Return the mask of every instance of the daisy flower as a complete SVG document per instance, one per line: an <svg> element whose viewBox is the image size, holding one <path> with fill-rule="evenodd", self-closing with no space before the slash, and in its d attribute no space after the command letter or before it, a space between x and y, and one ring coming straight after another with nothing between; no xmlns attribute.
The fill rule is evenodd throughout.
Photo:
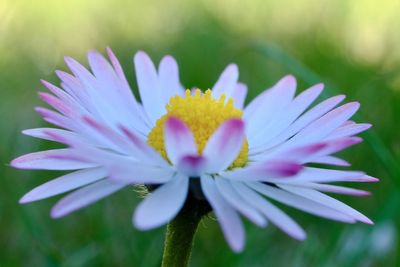
<svg viewBox="0 0 400 267"><path fill-rule="evenodd" d="M108 49L109 61L97 52L88 52L90 71L73 59L66 56L65 61L72 73L56 71L61 83L60 87L42 81L50 93L40 92L39 97L55 110L39 107L35 110L47 121L59 128L39 128L22 131L27 135L66 144L67 148L48 150L24 155L12 161L11 165L16 168L73 171L37 187L22 197L19 203L27 203L74 190L63 198L52 208L51 217L59 218L101 199L127 186L146 185L151 192L134 211L133 222L136 227L143 230L151 229L167 223L177 215L189 197L207 203L216 216L228 243L235 252L244 248L245 234L241 216L263 228L270 222L292 237L301 240L307 236L302 228L270 200L276 201L309 213L329 219L349 223L361 222L371 224L371 220L359 212L325 193L365 196L368 192L329 183L336 182L373 182L378 180L359 171L337 170L327 166L349 166L347 162L332 154L362 141L356 134L370 128L369 124L356 123L350 120L359 107L359 103L353 102L338 106L345 98L341 95L330 98L318 104L312 105L323 89L323 84L317 84L295 96L296 80L290 75L283 78L244 107L247 88L245 84L238 82L238 67L234 64L228 65L212 88L203 92L199 89L187 90L180 83L177 64L172 56L164 56L157 69L146 53L140 51L133 57L141 102L137 101L114 54Z"/></svg>

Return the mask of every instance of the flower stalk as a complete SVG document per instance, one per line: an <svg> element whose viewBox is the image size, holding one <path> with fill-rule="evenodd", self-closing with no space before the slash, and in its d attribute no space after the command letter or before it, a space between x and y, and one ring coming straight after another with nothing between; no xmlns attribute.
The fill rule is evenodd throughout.
<svg viewBox="0 0 400 267"><path fill-rule="evenodd" d="M167 226L162 263L161 267L184 267L188 266L194 241L194 237L196 233L199 224L204 215L206 215L210 209L207 203L203 201L199 201L192 198L191 200L187 201L184 207L180 212Z"/></svg>

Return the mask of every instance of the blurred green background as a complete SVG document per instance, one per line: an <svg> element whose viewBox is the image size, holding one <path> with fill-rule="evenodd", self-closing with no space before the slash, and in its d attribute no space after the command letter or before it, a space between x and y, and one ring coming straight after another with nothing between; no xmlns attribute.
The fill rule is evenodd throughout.
<svg viewBox="0 0 400 267"><path fill-rule="evenodd" d="M203 222L197 234L191 266L399 266L400 180L400 2L396 0L342 1L309 0L297 1L232 1L212 0L190 1L110 1L95 0L85 1L1 0L0 5L0 160L1 164L0 203L0 266L160 266L165 227L144 233L137 231L131 226L131 214L139 199L133 189L127 188L100 202L60 220L50 220L48 213L56 198L22 206L17 203L19 198L31 188L60 174L55 172L12 170L7 163L17 155L58 146L50 143L23 136L20 130L47 125L33 111L33 106L42 105L35 92L43 89L38 80L42 78L59 84L53 70L64 69L63 56L68 54L86 64L86 52L93 48L105 53L105 46L111 46L123 65L132 87L136 90L132 57L138 49L146 50L156 62L166 53L175 56L180 66L181 79L186 86L210 87L227 64L233 62L239 64L241 81L249 85L249 100L287 73L292 73L298 78L300 91L317 82L325 82L328 88L322 98L345 92L348 101L358 100L363 104L356 121L370 122L374 125L373 129L361 135L366 141L341 155L353 163L352 169L363 170L382 180L376 184L357 184L352 186L372 191L374 195L364 198L338 197L372 218L376 222L376 226L346 225L321 219L284 207L307 231L308 239L303 242L294 241L272 226L262 230L246 222L247 246L242 254L232 254L223 238L217 223L210 218Z"/></svg>

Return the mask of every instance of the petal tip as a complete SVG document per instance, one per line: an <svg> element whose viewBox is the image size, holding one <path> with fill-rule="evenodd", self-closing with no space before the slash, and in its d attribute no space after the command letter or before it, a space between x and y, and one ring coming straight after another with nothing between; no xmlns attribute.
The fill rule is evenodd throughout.
<svg viewBox="0 0 400 267"><path fill-rule="evenodd" d="M35 201L33 200L29 197L29 193L28 193L26 194L22 197L19 199L18 203L21 204L26 204L30 202Z"/></svg>

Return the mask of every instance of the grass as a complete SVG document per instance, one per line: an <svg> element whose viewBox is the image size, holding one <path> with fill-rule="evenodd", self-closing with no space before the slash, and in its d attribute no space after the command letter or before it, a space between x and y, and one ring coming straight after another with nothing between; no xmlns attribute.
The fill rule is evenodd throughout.
<svg viewBox="0 0 400 267"><path fill-rule="evenodd" d="M132 57L137 49L145 49L156 61L169 52L176 57L180 66L181 80L187 87L196 86L207 88L212 85L226 64L236 62L240 69L240 80L248 84L250 89L248 101L288 72L298 77L300 91L315 83L324 82L327 86L322 99L337 94L347 94L347 101L359 101L362 106L356 120L371 123L375 126L362 136L366 141L340 154L353 163L352 169L365 171L381 179L379 184L354 184L355 187L373 191L373 196L365 198L338 197L375 220L375 226L341 224L324 220L281 206L306 229L309 238L304 242L293 241L273 226L261 230L246 221L247 243L245 251L240 254L233 254L224 241L218 225L212 218L205 220L197 233L191 266L397 266L400 261L399 247L400 159L399 125L400 105L398 49L378 57L363 52L364 46L355 54L344 46L353 39L344 35L343 19L352 9L343 1L338 1L327 19L336 23L320 26L318 12L310 13L309 28L299 28L299 33L289 30L292 22L285 17L281 25L274 20L273 11L279 12L283 6L267 4L272 9L270 18L264 18L261 11L254 11L254 19L231 20L235 10L239 10L234 4L229 10L218 1L213 9L207 0L197 4L184 4L178 1L160 7L153 3L126 4L125 8L118 7L113 1L103 1L92 10L89 4L80 7L77 1L65 6L52 4L48 7L58 12L47 16L40 8L31 12L20 2L6 1L5 7L0 5L0 14L9 19L9 24L0 24L0 34L8 38L0 39L0 86L1 92L0 119L3 123L0 129L0 170L2 182L0 192L0 226L2 230L0 237L0 266L160 266L165 227L147 232L139 232L131 226L131 213L140 199L131 187L87 208L60 220L49 219L48 212L58 197L25 206L18 205L18 199L31 188L60 174L56 172L16 171L7 165L11 159L21 154L59 146L20 135L20 130L47 125L32 111L34 106L43 105L34 94L42 89L39 82L41 78L57 83L53 70L63 68L62 55L68 54L85 62L85 51L94 48L102 50L109 44L120 59L134 92L136 88L132 70ZM68 23L69 17L56 17L64 8L69 12L74 23ZM393 1L386 1L376 12L386 12ZM133 18L129 10L136 16L147 17L139 12L144 9L151 18ZM392 40L381 32L385 44L391 44ZM362 22L350 20L349 28ZM159 16L159 10L165 8L165 17ZM169 21L176 23L169 28L164 24ZM313 5L313 1L304 1L304 6ZM368 13L368 4L359 7ZM86 25L80 29L75 26L80 22ZM85 18L82 14L86 10L91 10ZM250 31L250 25L260 25ZM46 1L41 1L42 8L46 7ZM110 9L118 15L111 17ZM366 19L365 28L371 24ZM390 23L398 23L393 17Z"/></svg>

